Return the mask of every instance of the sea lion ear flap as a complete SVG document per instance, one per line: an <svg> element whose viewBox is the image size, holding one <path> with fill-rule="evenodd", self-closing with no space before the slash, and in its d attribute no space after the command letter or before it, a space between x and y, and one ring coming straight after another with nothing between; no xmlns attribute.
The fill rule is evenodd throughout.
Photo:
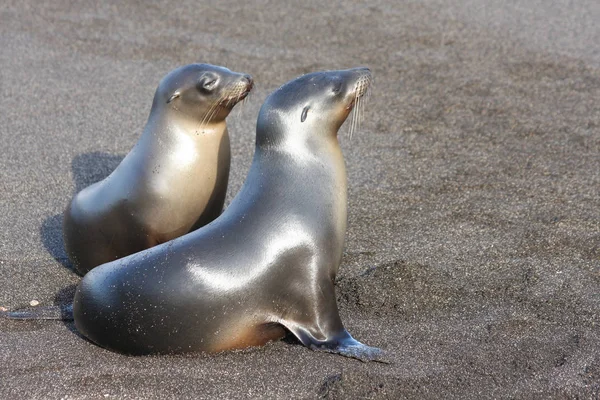
<svg viewBox="0 0 600 400"><path fill-rule="evenodd" d="M180 96L180 92L176 92L167 100L167 104L169 103Z"/></svg>
<svg viewBox="0 0 600 400"><path fill-rule="evenodd" d="M301 122L304 122L306 120L307 114L310 108L309 106L305 106L302 112L301 118Z"/></svg>

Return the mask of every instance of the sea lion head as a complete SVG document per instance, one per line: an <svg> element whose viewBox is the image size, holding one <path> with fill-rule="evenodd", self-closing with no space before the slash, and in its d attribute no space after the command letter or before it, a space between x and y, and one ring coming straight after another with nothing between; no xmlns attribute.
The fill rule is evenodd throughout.
<svg viewBox="0 0 600 400"><path fill-rule="evenodd" d="M358 122L361 100L369 88L372 80L370 70L364 67L345 70L316 72L304 75L283 85L269 96L263 105L260 111L257 124L257 144L269 146L284 141L292 137L297 138L302 135L335 137L339 129L353 109L357 108L353 118L353 126Z"/></svg>
<svg viewBox="0 0 600 400"><path fill-rule="evenodd" d="M202 64L191 64L176 69L165 76L161 81L156 92L154 102L160 104L168 110L174 110L188 117L207 123L224 120L235 105L249 94L254 85L251 75L234 72L224 67Z"/></svg>

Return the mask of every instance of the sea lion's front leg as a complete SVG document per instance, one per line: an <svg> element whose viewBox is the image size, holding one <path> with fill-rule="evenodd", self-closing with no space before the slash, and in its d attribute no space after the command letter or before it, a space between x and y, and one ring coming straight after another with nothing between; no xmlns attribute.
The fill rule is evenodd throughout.
<svg viewBox="0 0 600 400"><path fill-rule="evenodd" d="M339 354L348 357L357 359L364 362L373 361L388 363L385 352L378 348L368 346L354 339L346 329L343 329L330 336L325 340L320 340L311 335L310 331L300 327L296 327L292 332L305 346L317 351L322 351Z"/></svg>
<svg viewBox="0 0 600 400"><path fill-rule="evenodd" d="M381 349L368 346L354 339L344 327L338 312L337 304L335 298L335 290L331 277L322 277L325 281L316 287L309 296L304 296L302 303L298 302L294 305L303 304L302 309L298 309L286 319L280 321L303 345L313 350L339 354L344 356L358 359L365 362L371 361L388 362L385 358L385 354Z"/></svg>

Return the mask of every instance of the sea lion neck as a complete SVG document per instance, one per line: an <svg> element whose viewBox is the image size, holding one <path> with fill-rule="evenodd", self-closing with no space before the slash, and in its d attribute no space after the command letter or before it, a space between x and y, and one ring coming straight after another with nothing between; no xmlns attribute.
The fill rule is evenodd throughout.
<svg viewBox="0 0 600 400"><path fill-rule="evenodd" d="M159 111L151 113L148 119L147 126L152 126L152 132L163 131L169 131L192 136L215 135L222 135L225 131L227 127L225 119L218 121L213 120L209 121L204 121L200 118L194 117L181 112L176 109L166 107ZM160 127L163 129L157 130L155 127Z"/></svg>
<svg viewBox="0 0 600 400"><path fill-rule="evenodd" d="M321 154L324 148L340 147L337 138L337 133L328 128L318 128L299 126L292 126L288 125L284 126L277 125L263 126L257 126L256 147L257 151L280 152L290 154L304 155L311 154L316 155Z"/></svg>
<svg viewBox="0 0 600 400"><path fill-rule="evenodd" d="M279 175L282 170L295 171L301 170L306 174L308 170L318 171L317 175L321 176L320 181L314 183L321 186L326 181L335 182L340 188L345 186L346 173L342 150L336 136L328 132L316 132L312 131L297 136L291 135L285 135L278 141L257 143L253 162L256 163L258 175L252 179L259 181L265 179L272 180L272 174ZM263 168L263 164L272 162L278 160L276 164L284 167L275 169ZM293 179L290 175L287 179Z"/></svg>

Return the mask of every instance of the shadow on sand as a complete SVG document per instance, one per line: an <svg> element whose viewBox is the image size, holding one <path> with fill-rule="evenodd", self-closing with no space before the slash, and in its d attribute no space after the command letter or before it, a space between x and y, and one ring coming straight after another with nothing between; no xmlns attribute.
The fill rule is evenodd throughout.
<svg viewBox="0 0 600 400"><path fill-rule="evenodd" d="M116 155L100 152L91 152L79 155L74 158L71 165L75 188L74 194L79 192L88 186L105 178L117 167L124 157L124 155ZM47 217L40 228L40 234L43 244L56 261L60 262L67 269L74 270L66 254L64 246L62 229L63 213Z"/></svg>

